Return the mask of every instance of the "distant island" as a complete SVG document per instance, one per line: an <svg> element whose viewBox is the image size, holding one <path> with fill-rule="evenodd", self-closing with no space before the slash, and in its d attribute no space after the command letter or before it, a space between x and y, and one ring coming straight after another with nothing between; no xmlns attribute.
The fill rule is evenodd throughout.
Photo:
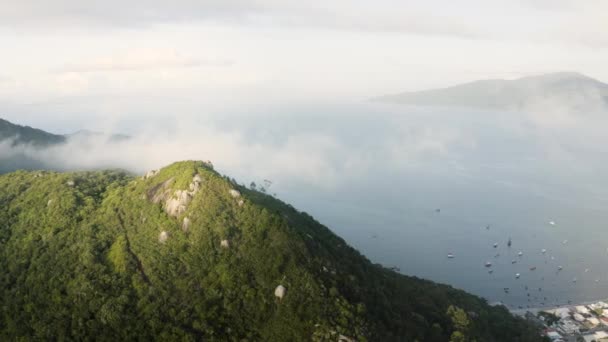
<svg viewBox="0 0 608 342"><path fill-rule="evenodd" d="M372 101L389 103L428 106L454 106L489 109L518 110L533 104L554 101L571 106L578 107L594 106L599 104L608 106L608 85L597 80L579 73L571 72L560 72L520 78L513 80L495 79L479 80L444 88L410 92L405 92L377 97Z"/></svg>

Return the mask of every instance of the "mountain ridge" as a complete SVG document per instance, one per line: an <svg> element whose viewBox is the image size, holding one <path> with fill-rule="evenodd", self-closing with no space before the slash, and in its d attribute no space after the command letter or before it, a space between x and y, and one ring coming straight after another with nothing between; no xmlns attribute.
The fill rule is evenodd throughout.
<svg viewBox="0 0 608 342"><path fill-rule="evenodd" d="M215 171L210 163L189 161L176 163L141 177L118 171L60 173L44 171L20 171L0 176L0 223L0 266L5 271L0 278L0 338L45 339L60 336L66 339L85 339L95 336L100 339L215 340L411 341L416 340L435 341L462 338L490 341L541 341L537 329L512 315L503 307L491 307L484 300L448 286L396 273L370 261L312 217L271 196L242 186Z"/></svg>
<svg viewBox="0 0 608 342"><path fill-rule="evenodd" d="M529 76L511 80L499 79L492 79L478 80L441 88L399 93L372 98L372 101L400 104L440 106L457 106L502 109L521 109L529 104L550 99L561 100L567 104L578 105L589 101L593 106L597 103L608 105L608 84L602 82L577 72L558 72L539 75Z"/></svg>

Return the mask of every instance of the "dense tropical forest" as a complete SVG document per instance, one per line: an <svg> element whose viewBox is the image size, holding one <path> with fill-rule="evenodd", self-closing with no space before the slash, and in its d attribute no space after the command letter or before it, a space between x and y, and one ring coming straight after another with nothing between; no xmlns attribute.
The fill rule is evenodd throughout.
<svg viewBox="0 0 608 342"><path fill-rule="evenodd" d="M260 191L242 186L215 171L209 163L188 161L176 163L142 177L119 171L59 173L44 171L29 172L17 171L0 177L0 340L85 340L276 341L542 341L536 328L525 321L514 317L503 307L491 307L482 299L451 287L397 273L372 263L312 217Z"/></svg>

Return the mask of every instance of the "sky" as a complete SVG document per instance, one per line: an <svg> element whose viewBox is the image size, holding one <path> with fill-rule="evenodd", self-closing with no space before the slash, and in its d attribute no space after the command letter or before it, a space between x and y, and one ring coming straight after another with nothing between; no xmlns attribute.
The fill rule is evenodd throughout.
<svg viewBox="0 0 608 342"><path fill-rule="evenodd" d="M556 71L577 71L608 82L608 32L605 21L608 3L602 0L571 1L563 0L365 1L218 0L128 1L107 0L92 3L73 0L42 1L38 0L0 1L0 38L4 46L0 59L0 109L6 119L63 133L79 129L136 131L144 120L171 118L178 120L241 113L245 110L274 109L301 104L358 101L383 94L440 87L482 78L510 78Z"/></svg>

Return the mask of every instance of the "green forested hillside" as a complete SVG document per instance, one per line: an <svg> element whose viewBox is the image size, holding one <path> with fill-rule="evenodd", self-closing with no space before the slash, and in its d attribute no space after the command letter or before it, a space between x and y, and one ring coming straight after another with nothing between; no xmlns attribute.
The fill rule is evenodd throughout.
<svg viewBox="0 0 608 342"><path fill-rule="evenodd" d="M432 341L537 341L541 338L532 326L513 317L503 307L490 307L482 299L444 285L401 275L373 264L313 218L270 196L239 186L201 162L179 162L142 178L118 171L66 173L20 171L0 176L0 340L88 340L117 341L133 340L192 341Z"/></svg>

